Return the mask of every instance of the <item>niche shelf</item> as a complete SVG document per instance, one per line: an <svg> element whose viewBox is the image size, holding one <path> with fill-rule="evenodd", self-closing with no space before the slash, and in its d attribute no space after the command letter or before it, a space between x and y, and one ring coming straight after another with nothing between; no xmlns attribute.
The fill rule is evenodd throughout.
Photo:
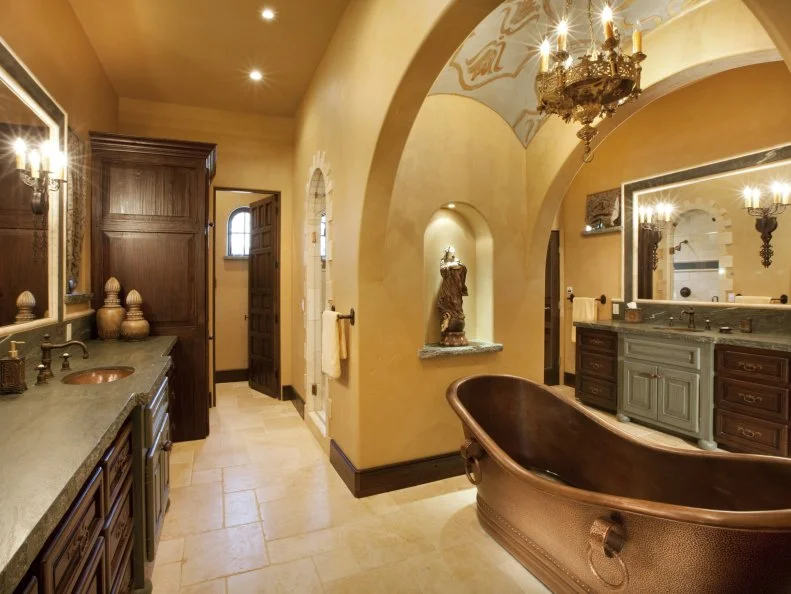
<svg viewBox="0 0 791 594"><path fill-rule="evenodd" d="M418 357L423 360L441 358L502 352L503 348L503 344L477 341L470 341L470 345L457 347L445 347L438 344L427 344L418 350Z"/></svg>

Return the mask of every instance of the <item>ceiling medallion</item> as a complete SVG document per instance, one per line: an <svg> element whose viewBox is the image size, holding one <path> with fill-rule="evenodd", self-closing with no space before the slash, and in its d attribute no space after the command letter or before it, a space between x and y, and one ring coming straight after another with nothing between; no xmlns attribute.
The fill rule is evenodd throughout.
<svg viewBox="0 0 791 594"><path fill-rule="evenodd" d="M632 35L633 52L629 56L620 50L621 36L613 21L613 12L609 6L605 6L601 14L604 40L598 49L594 29L592 10L592 0L588 0L587 15L590 28L591 45L586 52L575 60L567 49L569 33L568 20L571 8L571 0L566 0L564 17L556 27L556 50L552 51L549 40L545 38L540 47L541 65L536 80L539 114L558 115L567 123L573 120L583 125L576 135L585 143L583 161L587 163L592 160L591 142L599 132L592 125L596 118L611 118L619 106L638 98L642 91L640 87L641 63L646 57L642 50L642 32L639 22ZM550 64L550 57L555 61Z"/></svg>

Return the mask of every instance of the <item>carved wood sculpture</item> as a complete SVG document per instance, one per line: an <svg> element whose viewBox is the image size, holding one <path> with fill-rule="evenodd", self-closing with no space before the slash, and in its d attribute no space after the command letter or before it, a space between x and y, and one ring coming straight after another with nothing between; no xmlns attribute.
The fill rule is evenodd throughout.
<svg viewBox="0 0 791 594"><path fill-rule="evenodd" d="M440 273L443 279L440 288L437 305L439 311L441 336L440 346L465 346L469 343L464 332L465 324L465 316L463 310L463 297L469 295L466 283L467 268L461 261L456 258L455 249L449 245L440 263Z"/></svg>

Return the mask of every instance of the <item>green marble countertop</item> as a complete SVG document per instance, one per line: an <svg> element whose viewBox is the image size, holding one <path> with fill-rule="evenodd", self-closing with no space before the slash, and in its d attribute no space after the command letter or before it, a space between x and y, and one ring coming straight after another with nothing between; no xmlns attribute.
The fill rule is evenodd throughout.
<svg viewBox="0 0 791 594"><path fill-rule="evenodd" d="M791 335L778 333L774 334L760 333L742 333L737 329L733 329L731 334L720 333L716 327L709 331L695 332L687 332L668 328L658 322L629 323L619 320L610 320L608 321L586 322L573 322L576 327L605 330L634 335L640 335L663 338L673 338L687 341L722 344L754 348L775 350L791 352ZM678 325L674 328L686 328L686 325Z"/></svg>
<svg viewBox="0 0 791 594"><path fill-rule="evenodd" d="M160 336L134 343L91 341L87 343L90 358L83 360L81 348L70 347L72 371L61 371L60 350L53 352L52 368L55 375L46 386L35 386L35 368L41 357L26 361L27 391L19 395L0 395L0 593L10 592L22 578L59 522L122 425L137 404L148 400L150 392L171 366L169 354L176 342L176 337ZM60 382L61 378L75 371L114 365L134 366L136 372L126 378L104 385L67 385Z"/></svg>

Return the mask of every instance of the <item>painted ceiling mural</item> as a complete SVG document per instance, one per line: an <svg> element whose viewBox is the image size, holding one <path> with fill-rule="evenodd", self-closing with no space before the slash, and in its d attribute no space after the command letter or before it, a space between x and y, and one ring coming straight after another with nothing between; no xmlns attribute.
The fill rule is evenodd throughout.
<svg viewBox="0 0 791 594"><path fill-rule="evenodd" d="M472 98L490 107L507 121L525 147L536 133L543 119L536 110L535 79L539 65L538 47L543 37L562 17L565 0L506 0L483 20L460 46L436 80L429 94L454 94ZM650 56L650 31L674 18L706 3L711 0L615 0L610 3L615 13L615 22L621 33L625 51L631 52L631 33L638 19L646 36L646 53ZM587 12L587 0L572 0L570 24L569 49L573 56L581 54L591 44ZM593 0L593 20L598 40L602 39L599 16L604 0Z"/></svg>

